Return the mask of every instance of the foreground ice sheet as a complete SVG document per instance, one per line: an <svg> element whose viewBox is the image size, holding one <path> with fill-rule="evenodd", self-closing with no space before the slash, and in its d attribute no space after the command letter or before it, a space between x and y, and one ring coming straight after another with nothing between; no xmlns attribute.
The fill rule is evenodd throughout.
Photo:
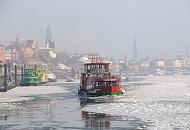
<svg viewBox="0 0 190 130"><path fill-rule="evenodd" d="M143 121L147 122L149 124L148 129L161 129L159 130L168 129L190 129L190 76L181 76L173 77L175 76L167 77L161 77L152 76L148 77L141 81L128 83L129 87L124 88L126 91L122 98L117 98L115 102L109 103L95 104L89 105L83 108L84 111L99 113L103 113L113 115L119 115L127 117L128 119L135 118L139 118Z"/></svg>
<svg viewBox="0 0 190 130"><path fill-rule="evenodd" d="M0 109L13 109L17 107L18 103L19 102L31 100L35 97L33 96L42 96L48 94L60 93L64 93L67 92L67 89L59 86L29 86L27 87L18 87L13 89L6 92L1 92L0 95Z"/></svg>

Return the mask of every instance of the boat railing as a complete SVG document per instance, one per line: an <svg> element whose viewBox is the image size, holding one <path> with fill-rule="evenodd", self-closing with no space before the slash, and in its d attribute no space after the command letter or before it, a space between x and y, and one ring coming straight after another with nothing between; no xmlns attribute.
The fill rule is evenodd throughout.
<svg viewBox="0 0 190 130"><path fill-rule="evenodd" d="M89 74L87 73L92 74L110 74L110 71L107 69L97 69L91 68L93 69L87 69L83 72L85 73Z"/></svg>
<svg viewBox="0 0 190 130"><path fill-rule="evenodd" d="M100 74L93 77L96 79L105 79L108 78L106 79L110 78L110 75Z"/></svg>

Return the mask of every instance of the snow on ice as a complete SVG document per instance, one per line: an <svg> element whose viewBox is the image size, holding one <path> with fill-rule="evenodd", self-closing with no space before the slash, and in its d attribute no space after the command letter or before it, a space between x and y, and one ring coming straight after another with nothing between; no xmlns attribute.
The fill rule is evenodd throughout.
<svg viewBox="0 0 190 130"><path fill-rule="evenodd" d="M67 89L59 86L28 86L26 87L18 87L13 89L6 92L1 92L0 95L0 109L9 109L11 110L17 108L18 102L26 101L34 99L34 96L40 96L48 94L60 93L64 93L67 92Z"/></svg>
<svg viewBox="0 0 190 130"><path fill-rule="evenodd" d="M124 116L130 118L139 118L143 121L147 122L151 122L151 125L146 127L149 129L190 129L190 76L147 76L144 80L136 82L136 86L129 83L129 87L124 88L126 91L122 98L117 99L117 101L110 103L106 103L89 105L83 108L84 111L99 113L103 113L111 115L117 115ZM135 82L130 82L133 84Z"/></svg>

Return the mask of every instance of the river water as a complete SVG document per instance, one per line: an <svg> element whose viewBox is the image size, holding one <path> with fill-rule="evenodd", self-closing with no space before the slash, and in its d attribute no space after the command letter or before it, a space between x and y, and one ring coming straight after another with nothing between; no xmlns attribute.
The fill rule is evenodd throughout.
<svg viewBox="0 0 190 130"><path fill-rule="evenodd" d="M31 94L21 96L25 98L32 97L32 99L15 101L6 103L1 101L0 105L3 106L3 102L8 106L0 108L0 129L11 130L13 129L18 130L48 130L61 129L76 130L80 129L89 130L93 129L96 130L111 130L140 129L148 129L152 130L157 129L190 129L190 76L178 76L176 77L172 76L168 77L164 76L150 76L146 77L133 77L130 82L121 82L126 93L122 96L90 98L77 96L78 83L67 83L63 81L60 81L56 83L51 83L43 87L51 87L58 86L65 89L67 92L62 92L58 89L54 93L48 92L38 93L37 95ZM2 96L6 97L6 93L5 92ZM26 89L29 93L32 91Z"/></svg>

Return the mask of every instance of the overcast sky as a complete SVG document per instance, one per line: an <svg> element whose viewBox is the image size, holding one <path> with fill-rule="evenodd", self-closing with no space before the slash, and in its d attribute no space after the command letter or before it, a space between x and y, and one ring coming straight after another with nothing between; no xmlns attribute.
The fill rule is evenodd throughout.
<svg viewBox="0 0 190 130"><path fill-rule="evenodd" d="M17 35L20 39L36 39L41 46L45 46L45 29L49 22L51 27L57 51L65 51L70 53L75 52L81 53L82 52L98 52L105 56L112 56L121 59L126 52L131 58L132 54L133 35L136 35L138 54L139 57L143 57L147 53L154 57L165 56L169 57L177 55L179 53L184 53L186 48L190 48L190 4L189 0L0 0L0 41L10 42L15 40Z"/></svg>

